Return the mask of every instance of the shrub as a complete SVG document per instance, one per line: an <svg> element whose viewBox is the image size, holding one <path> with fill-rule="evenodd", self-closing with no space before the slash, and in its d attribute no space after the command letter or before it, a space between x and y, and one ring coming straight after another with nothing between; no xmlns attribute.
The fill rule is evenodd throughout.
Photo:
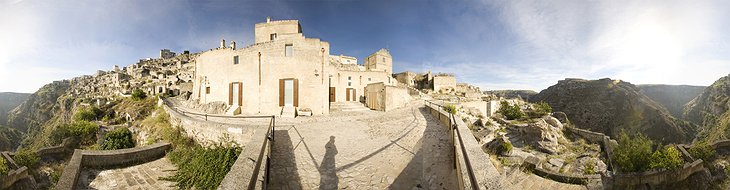
<svg viewBox="0 0 730 190"><path fill-rule="evenodd" d="M448 105L443 106L443 108L442 109L448 113L455 114L456 114L457 110L455 106L450 104Z"/></svg>
<svg viewBox="0 0 730 190"><path fill-rule="evenodd" d="M501 146L502 146L502 154L508 154L512 151L513 147L512 143L508 141L504 141Z"/></svg>
<svg viewBox="0 0 730 190"><path fill-rule="evenodd" d="M97 125L91 122L85 121L75 121L75 122L61 126L54 130L51 134L51 140L57 142L65 138L70 136L74 136L79 137L81 144L93 144L96 139L96 134L99 129Z"/></svg>
<svg viewBox="0 0 730 190"><path fill-rule="evenodd" d="M535 111L534 111L536 115L540 116L544 116L549 114L552 113L552 109L549 104L548 104L545 102L541 102L534 105Z"/></svg>
<svg viewBox="0 0 730 190"><path fill-rule="evenodd" d="M146 98L147 96L145 92L144 92L140 89L137 89L133 90L133 91L131 96L133 100L142 100Z"/></svg>
<svg viewBox="0 0 730 190"><path fill-rule="evenodd" d="M91 121L98 120L96 119L102 115L103 115L103 111L99 109L100 108L93 106L95 107L83 108L79 109L74 115L74 120L79 121Z"/></svg>
<svg viewBox="0 0 730 190"><path fill-rule="evenodd" d="M660 149L656 151L651 155L650 168L655 169L662 169L673 170L681 167L684 163L681 153L673 146L667 146L667 147Z"/></svg>
<svg viewBox="0 0 730 190"><path fill-rule="evenodd" d="M699 143L689 148L688 151L693 158L697 159L701 159L706 162L708 162L714 157L716 153L714 149L712 147L705 143Z"/></svg>
<svg viewBox="0 0 730 190"><path fill-rule="evenodd" d="M595 162L591 160L592 161L587 162L585 166L584 174L590 175L595 174L596 174L595 167Z"/></svg>
<svg viewBox="0 0 730 190"><path fill-rule="evenodd" d="M519 106L515 104L516 105L511 105L506 101L501 101L499 110L497 112L501 114L507 118L505 119L512 120L522 118L526 115L522 112Z"/></svg>
<svg viewBox="0 0 730 190"><path fill-rule="evenodd" d="M2 157L0 157L0 176L4 176L8 174L9 170L9 166L8 168L6 160Z"/></svg>
<svg viewBox="0 0 730 190"><path fill-rule="evenodd" d="M615 165L619 167L621 172L636 172L648 170L650 162L650 159L652 155L652 150L653 142L646 137L640 134L632 139L626 132L622 131L619 135L618 142L618 146L614 149L613 158Z"/></svg>
<svg viewBox="0 0 730 190"><path fill-rule="evenodd" d="M103 144L101 145L101 149L104 150L114 150L119 149L130 148L134 147L134 144L131 131L125 127L121 127L109 132L105 135L105 139Z"/></svg>
<svg viewBox="0 0 730 190"><path fill-rule="evenodd" d="M225 147L220 145L209 148L203 148L199 146L184 148L179 148L173 151L169 155L170 161L179 167L175 175L161 179L177 182L178 189L213 189L217 188L240 154L241 148L237 147Z"/></svg>
<svg viewBox="0 0 730 190"><path fill-rule="evenodd" d="M13 159L18 165L25 166L29 168L36 168L36 166L38 166L40 159L38 155L35 152L28 149L19 149L13 157Z"/></svg>

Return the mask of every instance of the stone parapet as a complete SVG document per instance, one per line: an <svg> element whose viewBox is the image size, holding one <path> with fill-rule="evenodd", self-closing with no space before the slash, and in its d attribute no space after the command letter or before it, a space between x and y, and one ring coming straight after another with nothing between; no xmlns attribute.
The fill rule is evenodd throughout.
<svg viewBox="0 0 730 190"><path fill-rule="evenodd" d="M157 143L152 145L125 149L100 151L92 150L82 150L78 149L74 151L73 155L66 166L55 188L56 189L64 190L69 189L76 189L76 184L78 181L80 171L85 167L100 168L106 168L130 165L147 162L153 160L163 157L171 146L169 143Z"/></svg>

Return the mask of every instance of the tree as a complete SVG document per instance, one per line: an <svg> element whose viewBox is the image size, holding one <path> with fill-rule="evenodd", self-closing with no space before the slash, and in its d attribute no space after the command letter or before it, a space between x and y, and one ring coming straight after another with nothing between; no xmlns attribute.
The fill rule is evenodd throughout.
<svg viewBox="0 0 730 190"><path fill-rule="evenodd" d="M506 101L501 101L499 110L497 112L501 114L507 118L508 120L512 120L520 118L522 118L526 115L522 112L519 106L515 104L516 105L511 105Z"/></svg>
<svg viewBox="0 0 730 190"><path fill-rule="evenodd" d="M693 158L697 159L701 159L706 162L708 162L713 158L716 153L714 149L709 145L707 143L701 142L703 143L698 143L689 148L688 151Z"/></svg>
<svg viewBox="0 0 730 190"><path fill-rule="evenodd" d="M28 149L20 149L14 154L13 159L18 165L25 166L29 168L35 168L38 164L40 160L39 156L33 151L32 151Z"/></svg>
<svg viewBox="0 0 730 190"><path fill-rule="evenodd" d="M133 89L132 98L134 100L142 100L146 98L147 96L145 92L144 92L140 89L135 89L134 91Z"/></svg>
<svg viewBox="0 0 730 190"><path fill-rule="evenodd" d="M119 149L130 148L134 147L134 143L132 139L132 133L127 128L123 127L121 127L109 132L105 135L105 139L104 142L101 147L102 150L114 150Z"/></svg>
<svg viewBox="0 0 730 190"><path fill-rule="evenodd" d="M647 170L650 166L650 159L652 155L652 150L653 142L642 134L637 135L633 138L628 135L624 130L619 135L618 142L618 146L614 150L612 157L616 166L618 166L620 171L625 172L636 172L643 171Z"/></svg>
<svg viewBox="0 0 730 190"><path fill-rule="evenodd" d="M79 109L74 115L74 119L77 121L92 121L96 120L99 116L103 115L103 111L97 107L93 106L94 107L83 108Z"/></svg>
<svg viewBox="0 0 730 190"><path fill-rule="evenodd" d="M4 176L8 174L9 170L9 166L8 168L6 160L2 157L0 157L0 176Z"/></svg>
<svg viewBox="0 0 730 190"><path fill-rule="evenodd" d="M673 146L665 146L667 147L657 150L651 155L650 168L655 169L662 169L673 170L682 167L684 161L680 152Z"/></svg>

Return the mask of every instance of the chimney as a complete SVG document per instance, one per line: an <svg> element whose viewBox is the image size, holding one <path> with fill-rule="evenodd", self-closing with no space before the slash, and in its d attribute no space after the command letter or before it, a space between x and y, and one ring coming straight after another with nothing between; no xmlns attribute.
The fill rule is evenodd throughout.
<svg viewBox="0 0 730 190"><path fill-rule="evenodd" d="M230 46L234 51L236 49L236 45L235 41L231 41Z"/></svg>
<svg viewBox="0 0 730 190"><path fill-rule="evenodd" d="M225 39L222 39L220 46L220 48L226 48Z"/></svg>
<svg viewBox="0 0 730 190"><path fill-rule="evenodd" d="M270 23L271 19L270 16L267 16L266 20L267 19L266 21L268 22L266 23Z"/></svg>

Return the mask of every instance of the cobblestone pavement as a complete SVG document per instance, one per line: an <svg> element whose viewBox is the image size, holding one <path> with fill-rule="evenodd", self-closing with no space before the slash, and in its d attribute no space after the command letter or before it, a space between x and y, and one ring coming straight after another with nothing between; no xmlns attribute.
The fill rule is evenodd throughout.
<svg viewBox="0 0 730 190"><path fill-rule="evenodd" d="M82 170L79 175L79 180L77 186L80 189L157 189L174 189L175 183L170 181L160 180L159 177L165 177L173 175L175 170L178 169L165 157L164 157L154 161L142 164L124 168L106 170L86 169Z"/></svg>
<svg viewBox="0 0 730 190"><path fill-rule="evenodd" d="M440 189L456 189L456 180L452 162L453 148L448 142L448 131L430 116L421 102L414 102L408 107L387 112L368 111L354 112L336 112L329 116L288 119L277 121L273 153L271 180L271 189Z"/></svg>

